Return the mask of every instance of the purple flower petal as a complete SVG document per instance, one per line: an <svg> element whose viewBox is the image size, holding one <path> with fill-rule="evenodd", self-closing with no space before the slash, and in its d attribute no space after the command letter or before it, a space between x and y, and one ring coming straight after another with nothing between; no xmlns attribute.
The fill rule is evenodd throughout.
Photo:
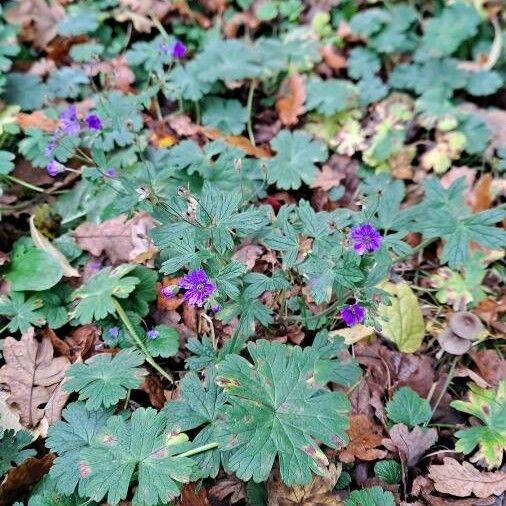
<svg viewBox="0 0 506 506"><path fill-rule="evenodd" d="M59 116L61 127L64 133L68 135L77 135L80 131L80 124L77 118L77 113L76 109L74 105L69 105Z"/></svg>
<svg viewBox="0 0 506 506"><path fill-rule="evenodd" d="M165 286L167 287L162 287L160 290L161 295L166 298L169 299L174 297L174 288L177 288L174 286Z"/></svg>
<svg viewBox="0 0 506 506"><path fill-rule="evenodd" d="M213 294L216 290L215 286L208 278L203 268L198 270L195 270L184 276L179 283L179 287L186 290L184 294L184 299L191 305L202 307L209 296Z"/></svg>
<svg viewBox="0 0 506 506"><path fill-rule="evenodd" d="M90 114L86 116L84 120L88 128L92 130L101 130L102 126L102 122L99 116L95 114Z"/></svg>
<svg viewBox="0 0 506 506"><path fill-rule="evenodd" d="M173 45L171 49L171 54L172 58L177 59L182 59L186 55L187 49L186 47L181 41L177 40Z"/></svg>
<svg viewBox="0 0 506 506"><path fill-rule="evenodd" d="M146 337L151 340L155 339L158 337L159 333L155 328L148 330L146 334Z"/></svg>
<svg viewBox="0 0 506 506"><path fill-rule="evenodd" d="M350 327L356 324L363 323L364 319L365 321L366 309L362 306L355 303L355 304L344 306L340 313L340 314L346 325Z"/></svg>
<svg viewBox="0 0 506 506"><path fill-rule="evenodd" d="M46 169L49 176L54 177L65 170L65 166L55 160L51 160L48 164Z"/></svg>

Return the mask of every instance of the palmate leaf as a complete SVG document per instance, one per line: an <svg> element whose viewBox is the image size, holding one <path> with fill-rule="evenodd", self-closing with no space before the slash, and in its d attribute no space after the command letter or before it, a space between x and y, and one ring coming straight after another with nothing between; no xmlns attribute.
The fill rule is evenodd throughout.
<svg viewBox="0 0 506 506"><path fill-rule="evenodd" d="M189 482L195 463L189 458L178 455L186 445L171 442L167 437L165 415L151 408L139 408L133 412L130 419L126 420L121 416L114 416L110 418L98 437L93 439L90 445L82 450L80 465L86 476L83 481L84 495L99 502L107 496L107 503L114 506L127 497L131 482L135 481L137 485L132 501L132 506L153 506L164 504L179 495L182 484Z"/></svg>
<svg viewBox="0 0 506 506"><path fill-rule="evenodd" d="M54 480L58 491L66 495L73 494L79 483L79 493L83 495L83 482L79 480L82 469L79 468L80 458L80 450L88 446L113 413L112 409L106 410L102 409L95 411L88 410L83 402L75 402L67 406L62 413L62 420L53 425L49 429L46 445L50 450L58 455L51 468L49 474Z"/></svg>
<svg viewBox="0 0 506 506"><path fill-rule="evenodd" d="M313 139L310 135L303 131L299 131L291 132L287 130L282 130L271 142L271 146L277 153L275 156L267 161L267 179L270 184L275 184L279 189L299 189L302 183L311 184L316 174L316 168L315 163L326 161L328 154L327 148L320 142Z"/></svg>
<svg viewBox="0 0 506 506"><path fill-rule="evenodd" d="M0 477L2 477L14 464L19 465L26 459L35 455L36 451L32 449L26 449L26 446L30 445L33 439L31 433L25 430L21 430L17 432L11 429L3 430L3 433L0 437Z"/></svg>
<svg viewBox="0 0 506 506"><path fill-rule="evenodd" d="M354 490L345 502L345 506L395 506L395 500L393 495L391 492L382 490L378 485L373 487L360 490Z"/></svg>
<svg viewBox="0 0 506 506"><path fill-rule="evenodd" d="M450 405L454 408L474 416L481 420L484 424L457 431L455 435L459 439L455 446L456 450L468 455L478 446L479 450L470 461L476 462L483 459L489 468L500 467L503 459L503 454L506 450L506 380L502 380L496 389L484 389L472 384L468 396L470 401L453 401Z"/></svg>
<svg viewBox="0 0 506 506"><path fill-rule="evenodd" d="M35 296L30 297L25 300L25 294L21 292L12 292L9 297L5 295L0 296L0 316L5 316L10 319L8 329L12 332L20 331L25 332L31 326L41 327L45 322L44 315L39 310L43 303L41 299Z"/></svg>
<svg viewBox="0 0 506 506"><path fill-rule="evenodd" d="M325 81L315 78L307 81L307 98L305 106L305 110L314 110L326 116L331 116L338 112L344 111L352 108L357 105L358 92L355 86L351 81L336 79L330 79Z"/></svg>
<svg viewBox="0 0 506 506"><path fill-rule="evenodd" d="M68 392L79 392L79 400L86 400L86 407L91 410L115 405L118 401L126 396L129 389L137 388L141 383L146 371L138 367L144 362L144 355L130 348L122 350L113 357L109 354L99 354L89 359L84 363L73 364L66 372L67 379L63 388Z"/></svg>
<svg viewBox="0 0 506 506"><path fill-rule="evenodd" d="M81 324L91 323L93 321L102 319L115 312L114 298L126 298L135 288L140 282L139 278L131 276L124 276L136 267L132 265L123 265L113 269L108 267L100 271L94 275L83 285L74 292L72 298L78 302L73 312L73 317Z"/></svg>
<svg viewBox="0 0 506 506"><path fill-rule="evenodd" d="M282 480L288 485L293 483L306 484L311 480L312 473L322 474L329 462L314 440L336 449L348 440L346 432L348 425L346 415L350 406L345 396L339 392L326 392L314 381L315 365L319 359L319 354L311 348L289 347L285 345L262 340L247 345L252 363L237 355L230 355L217 365L217 381L226 393L228 404L223 409L223 419L219 424L217 439L223 450L233 450L227 465L242 480L266 481L278 456Z"/></svg>
<svg viewBox="0 0 506 506"><path fill-rule="evenodd" d="M196 373L188 372L179 384L180 394L180 399L175 401L168 401L163 410L167 418L168 427L172 430L181 431L186 431L202 427L193 441L193 445L200 446L215 441L216 424L225 403L225 395L215 382L214 368L208 368L206 375L206 384L202 383ZM196 455L193 459L199 464L203 478L214 477L218 474L223 453L218 449L213 450Z"/></svg>
<svg viewBox="0 0 506 506"><path fill-rule="evenodd" d="M432 414L429 402L421 397L409 387L402 387L395 392L393 398L386 405L386 411L389 419L396 423L403 423L408 426L412 427L429 421Z"/></svg>

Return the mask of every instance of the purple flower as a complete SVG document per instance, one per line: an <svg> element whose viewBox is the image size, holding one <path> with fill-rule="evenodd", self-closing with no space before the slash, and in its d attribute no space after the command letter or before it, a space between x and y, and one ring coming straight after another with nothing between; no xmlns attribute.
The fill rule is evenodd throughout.
<svg viewBox="0 0 506 506"><path fill-rule="evenodd" d="M53 136L46 145L44 149L44 154L47 158L51 158L58 144L58 139L54 136Z"/></svg>
<svg viewBox="0 0 506 506"><path fill-rule="evenodd" d="M190 305L202 307L208 297L216 291L216 286L210 282L203 268L198 270L195 270L184 276L179 283L180 288L185 289L184 298Z"/></svg>
<svg viewBox="0 0 506 506"><path fill-rule="evenodd" d="M65 170L65 166L55 160L51 160L48 164L46 169L49 176L54 177Z"/></svg>
<svg viewBox="0 0 506 506"><path fill-rule="evenodd" d="M80 124L77 118L77 112L75 106L69 105L59 116L62 128L65 134L70 135L77 135L80 131Z"/></svg>
<svg viewBox="0 0 506 506"><path fill-rule="evenodd" d="M161 41L158 46L158 51L163 54L169 54L170 50L169 46L168 45L165 41Z"/></svg>
<svg viewBox="0 0 506 506"><path fill-rule="evenodd" d="M379 249L381 245L382 238L378 231L370 224L367 223L359 225L352 228L351 233L351 238L353 241L353 248L357 254L362 255L367 252L373 252Z"/></svg>
<svg viewBox="0 0 506 506"><path fill-rule="evenodd" d="M214 304L211 309L213 313L217 313L218 312L222 309L221 308L219 304Z"/></svg>
<svg viewBox="0 0 506 506"><path fill-rule="evenodd" d="M171 54L172 58L177 59L183 59L186 54L187 49L186 47L181 41L177 40L173 45L171 48Z"/></svg>
<svg viewBox="0 0 506 506"><path fill-rule="evenodd" d="M178 288L175 286L165 286L167 287L162 287L160 290L161 295L166 298L169 299L173 297L174 295L174 289Z"/></svg>
<svg viewBox="0 0 506 506"><path fill-rule="evenodd" d="M113 338L117 338L119 335L119 327L115 326L114 327L110 327L108 330L108 335Z"/></svg>
<svg viewBox="0 0 506 506"><path fill-rule="evenodd" d="M84 120L88 128L92 130L101 130L102 126L102 122L99 116L95 114L90 114L86 116Z"/></svg>
<svg viewBox="0 0 506 506"><path fill-rule="evenodd" d="M340 313L340 314L346 325L350 327L356 324L363 323L365 318L366 310L363 306L355 303L355 304L344 306Z"/></svg>
<svg viewBox="0 0 506 506"><path fill-rule="evenodd" d="M157 330L153 328L153 329L148 330L146 334L146 337L151 340L155 339L159 336L159 332Z"/></svg>
<svg viewBox="0 0 506 506"><path fill-rule="evenodd" d="M106 177L114 178L118 176L116 169L112 168L107 168L104 173Z"/></svg>

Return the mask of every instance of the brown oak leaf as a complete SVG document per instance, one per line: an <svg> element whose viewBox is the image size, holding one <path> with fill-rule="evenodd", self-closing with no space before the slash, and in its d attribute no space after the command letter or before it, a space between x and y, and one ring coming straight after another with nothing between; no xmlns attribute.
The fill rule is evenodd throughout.
<svg viewBox="0 0 506 506"><path fill-rule="evenodd" d="M281 121L286 126L290 126L295 124L298 122L298 118L303 112L303 106L306 96L304 80L299 74L291 74L285 78L281 85L279 94L275 106L276 110Z"/></svg>
<svg viewBox="0 0 506 506"><path fill-rule="evenodd" d="M8 336L4 344L4 355L6 363L0 370L0 383L6 384L9 390L8 404L16 406L20 411L20 419L22 424L27 427L35 427L44 415L44 406L49 400L63 378L65 371L69 365L69 360L65 357L53 358L53 347L49 339L45 338L39 343L34 336L34 331L32 327L23 334L20 341Z"/></svg>
<svg viewBox="0 0 506 506"><path fill-rule="evenodd" d="M479 470L471 464L467 462L460 463L456 460L449 457L445 457L442 465L433 465L429 466L429 476L434 482L435 489L440 492L459 497L467 497L473 494L477 497L482 498L486 498L492 495L499 495L506 491L506 473L501 471L491 472L483 472Z"/></svg>
<svg viewBox="0 0 506 506"><path fill-rule="evenodd" d="M487 382L494 386L497 386L501 380L506 379L506 359L495 350L487 349L488 350L475 351L471 352L470 355L481 375Z"/></svg>
<svg viewBox="0 0 506 506"><path fill-rule="evenodd" d="M343 503L333 493L333 489L341 473L341 464L337 465L330 465L328 469L323 476L315 476L309 484L304 486L293 485L291 488L284 484L277 473L273 474L267 483L268 501L268 506L342 506Z"/></svg>
<svg viewBox="0 0 506 506"><path fill-rule="evenodd" d="M411 432L404 424L395 424L389 432L390 439L384 439L382 443L386 448L393 452L398 452L403 460L411 467L415 465L421 457L436 441L438 437L437 430L433 428L425 430L417 426L413 428Z"/></svg>
<svg viewBox="0 0 506 506"><path fill-rule="evenodd" d="M95 256L99 256L105 254L113 264L118 264L132 261L139 255L149 250L151 246L148 234L154 225L153 219L146 213L140 213L128 221L124 215L107 220L100 224L88 223L84 223L77 227L73 234L77 243L81 248Z"/></svg>
<svg viewBox="0 0 506 506"><path fill-rule="evenodd" d="M350 417L350 427L347 432L350 440L347 446L339 453L339 461L347 463L354 462L355 458L368 461L382 458L386 455L386 451L376 449L382 442L381 428L377 426L365 415L359 414Z"/></svg>

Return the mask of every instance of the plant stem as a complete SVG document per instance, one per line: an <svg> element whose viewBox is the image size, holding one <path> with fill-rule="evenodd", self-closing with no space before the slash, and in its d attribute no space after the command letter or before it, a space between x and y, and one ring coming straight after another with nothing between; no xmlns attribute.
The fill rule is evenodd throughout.
<svg viewBox="0 0 506 506"><path fill-rule="evenodd" d="M26 182L14 176L8 175L4 175L2 176L13 182L21 185L29 189L38 192L43 193L47 192L44 189Z"/></svg>
<svg viewBox="0 0 506 506"><path fill-rule="evenodd" d="M453 374L458 360L459 356L455 356L452 361L448 374L442 389L436 401L432 410L430 418L423 424L423 427L427 427L441 401L449 386L453 378Z"/></svg>
<svg viewBox="0 0 506 506"><path fill-rule="evenodd" d="M154 25L158 30L163 37L168 40L171 38L159 20L155 15L151 14L149 16Z"/></svg>
<svg viewBox="0 0 506 506"><path fill-rule="evenodd" d="M200 316L201 318L205 319L208 323L210 327L211 340L213 347L213 348L216 352L217 349L217 343L215 333L214 325L212 320L206 313L202 312L201 311Z"/></svg>
<svg viewBox="0 0 506 506"><path fill-rule="evenodd" d="M395 258L394 263L396 263L404 260L411 257L412 256L420 251L424 249L429 245L439 239L436 237L434 238L429 238L422 241L409 252L408 254Z"/></svg>
<svg viewBox="0 0 506 506"><path fill-rule="evenodd" d="M248 117L247 124L247 128L249 139L252 145L253 146L257 146L256 145L253 133L252 124L252 111L254 92L258 82L254 79L250 81L250 84L247 101L247 113Z"/></svg>
<svg viewBox="0 0 506 506"><path fill-rule="evenodd" d="M218 443L209 443L193 449L192 449L178 455L176 456L179 457L188 457L208 450L213 449L218 447Z"/></svg>
<svg viewBox="0 0 506 506"><path fill-rule="evenodd" d="M117 300L113 298L113 303L115 307L117 314L132 337L134 339L135 343L145 356L147 362L165 378L172 383L173 379L153 358L136 332L132 324L124 310L121 305Z"/></svg>

